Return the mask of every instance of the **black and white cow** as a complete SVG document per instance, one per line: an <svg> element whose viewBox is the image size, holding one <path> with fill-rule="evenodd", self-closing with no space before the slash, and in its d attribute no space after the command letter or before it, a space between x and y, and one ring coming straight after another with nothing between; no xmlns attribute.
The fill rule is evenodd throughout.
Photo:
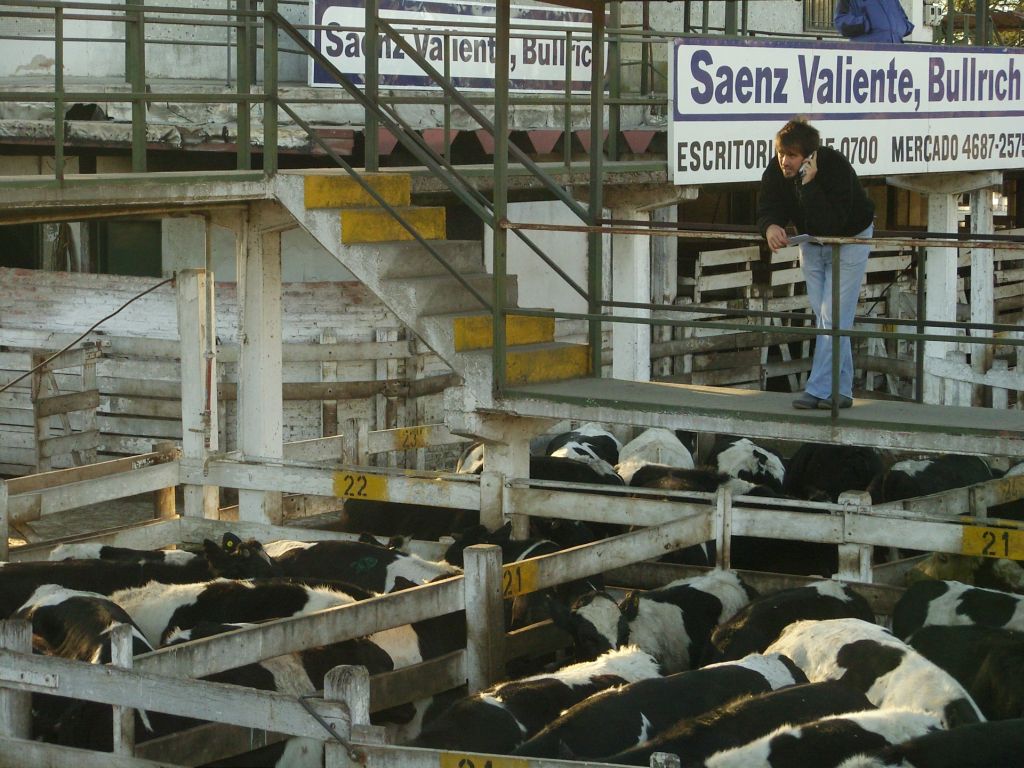
<svg viewBox="0 0 1024 768"><path fill-rule="evenodd" d="M674 581L662 587L644 592L631 592L618 605L606 592L582 597L568 612L554 611L553 619L573 636L578 656L583 658L608 649L634 644L653 655L661 665L664 674L690 669L701 656L715 626L728 619L757 594L732 571L714 570L704 575Z"/></svg>
<svg viewBox="0 0 1024 768"><path fill-rule="evenodd" d="M739 699L695 717L683 720L643 744L607 757L608 763L647 766L653 753L664 752L680 755L684 766L699 766L714 754L746 744L784 725L797 725L832 715L868 710L873 707L863 693L838 681L829 681L791 686L774 691Z"/></svg>
<svg viewBox="0 0 1024 768"><path fill-rule="evenodd" d="M782 653L794 661L811 681L840 680L862 692L879 708L903 708L932 713L939 717L946 728L981 721L984 717L966 690L956 679L881 627L858 619L836 619L820 621L798 621L785 628L779 638L766 649L766 653Z"/></svg>
<svg viewBox="0 0 1024 768"><path fill-rule="evenodd" d="M643 467L654 466L691 470L695 467L692 456L672 431L660 428L649 428L621 448L615 469L627 485L639 485L633 479L634 474Z"/></svg>
<svg viewBox="0 0 1024 768"><path fill-rule="evenodd" d="M38 587L48 584L57 584L65 587L109 596L117 590L140 586L152 581L172 584L204 582L220 576L231 578L253 576L255 571L269 573L273 566L262 554L262 549L257 542L242 542L238 549L251 553L249 557L227 553L213 541L207 540L203 542L205 557L191 559L183 563L155 561L144 557L136 561L111 561L94 559L6 563L0 562L0 616L5 618L24 604Z"/></svg>
<svg viewBox="0 0 1024 768"><path fill-rule="evenodd" d="M840 494L846 491L866 491L873 479L883 472L884 464L881 454L877 449L868 447L811 443L802 443L787 463L784 487L785 495L813 501L837 502Z"/></svg>
<svg viewBox="0 0 1024 768"><path fill-rule="evenodd" d="M874 479L868 489L875 504L919 497L990 480L994 476L988 464L978 456L948 455L899 461Z"/></svg>
<svg viewBox="0 0 1024 768"><path fill-rule="evenodd" d="M1007 559L939 552L934 552L905 573L905 581L908 586L922 580L955 581L979 587L1006 592L1024 593L1024 569L1019 562Z"/></svg>
<svg viewBox="0 0 1024 768"><path fill-rule="evenodd" d="M905 638L922 627L936 625L946 626L963 625L976 625L1024 631L1024 596L971 586L954 581L919 581L907 589L893 608L893 633L898 637Z"/></svg>
<svg viewBox="0 0 1024 768"><path fill-rule="evenodd" d="M109 545L98 542L71 542L57 545L49 554L48 560L55 561L88 559L121 562L145 562L164 563L176 565L186 565L202 559L202 555L183 549L167 550L163 549L143 550Z"/></svg>
<svg viewBox="0 0 1024 768"><path fill-rule="evenodd" d="M553 758L600 759L643 743L683 719L694 717L738 698L806 682L806 677L791 661L779 655L765 656L755 654L736 661L644 680L598 693L565 710L559 717L514 751L517 756Z"/></svg>
<svg viewBox="0 0 1024 768"><path fill-rule="evenodd" d="M856 618L869 622L874 622L874 614L867 600L849 586L832 580L822 580L805 586L787 589L757 597L714 630L704 659L705 663L736 659L752 653L760 653L778 638L784 628L795 621L816 619Z"/></svg>
<svg viewBox="0 0 1024 768"><path fill-rule="evenodd" d="M1010 719L1024 717L1024 632L980 626L929 626L914 632L906 641L919 653L955 677L967 690L987 719Z"/></svg>
<svg viewBox="0 0 1024 768"><path fill-rule="evenodd" d="M843 762L838 768L1009 768L1020 765L1020 757L1024 752L1024 719L968 724L948 731L939 730L878 751L872 755L857 756Z"/></svg>
<svg viewBox="0 0 1024 768"><path fill-rule="evenodd" d="M92 663L107 664L111 661L110 630L117 624L126 624L132 628L133 655L152 651L153 647L126 611L110 598L96 593L70 589L54 584L40 586L11 618L29 620L32 624L33 634L40 640L51 655Z"/></svg>
<svg viewBox="0 0 1024 768"><path fill-rule="evenodd" d="M125 609L152 645L161 645L168 634L175 629L188 629L201 622L230 623L245 622L250 623L291 616L303 615L328 608L352 604L356 599L341 591L271 580L261 583L219 579L195 584L164 584L157 582L114 592L110 598Z"/></svg>
<svg viewBox="0 0 1024 768"><path fill-rule="evenodd" d="M719 435L705 463L730 476L750 483L756 486L767 486L779 494L783 492L785 476L785 468L781 457L777 454L757 445L747 438Z"/></svg>
<svg viewBox="0 0 1024 768"><path fill-rule="evenodd" d="M545 452L548 456L578 459L597 459L613 466L618 463L622 444L612 433L597 423L586 423L577 428L556 436L549 441Z"/></svg>
<svg viewBox="0 0 1024 768"><path fill-rule="evenodd" d="M705 768L806 768L812 765L816 768L835 768L851 756L888 747L942 728L939 720L935 715L909 710L887 709L833 715L800 725L786 725L745 745L712 755L704 764Z"/></svg>
<svg viewBox="0 0 1024 768"><path fill-rule="evenodd" d="M418 556L364 541L336 540L309 542L281 540L264 544L264 549L273 561L279 575L291 578L309 578L340 581L371 592L382 593L394 591L397 584L420 584L461 574L461 569L443 561L428 561Z"/></svg>
<svg viewBox="0 0 1024 768"><path fill-rule="evenodd" d="M425 726L421 734L409 745L429 748L507 754L558 716L562 711L593 694L607 688L659 676L658 665L649 654L631 646L611 651L592 661L575 664L553 672L502 683L458 701L436 719Z"/></svg>

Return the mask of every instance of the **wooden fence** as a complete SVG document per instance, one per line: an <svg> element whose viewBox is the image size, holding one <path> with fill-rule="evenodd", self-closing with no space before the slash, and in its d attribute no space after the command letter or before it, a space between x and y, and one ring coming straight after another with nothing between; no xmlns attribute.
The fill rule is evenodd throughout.
<svg viewBox="0 0 1024 768"><path fill-rule="evenodd" d="M0 474L18 475L105 458L146 453L159 441L181 441L180 372L174 290L167 285L134 302L83 340L90 352L80 344L53 363L41 377L28 377L0 393ZM361 419L371 431L442 422L441 393L456 380L450 369L416 339L362 286L356 283L285 284L282 299L284 440L293 441L337 434L345 420ZM115 276L0 269L0 387L25 374L39 359L75 340L80 333L154 284L154 279ZM220 447L234 449L237 369L237 303L234 283L216 287ZM417 446L417 450L387 457L392 466L426 466L449 455L444 451L432 456L430 448ZM73 356L89 356L89 372L68 367ZM40 413L39 393L51 398Z"/></svg>
<svg viewBox="0 0 1024 768"><path fill-rule="evenodd" d="M770 318L763 323L778 327L778 331L745 331L695 327L676 329L671 340L652 343L652 359L672 359L672 371L658 378L684 383L758 389L779 386L768 382L785 380L788 391L801 390L811 367L809 337L786 332L791 321ZM808 320L801 325L812 327L797 247L778 250L763 263L759 245L701 252L694 261L693 275L681 278L676 306L681 309L670 317L700 322L745 322L713 310L751 310L807 314ZM882 328L889 331L916 332L916 282L910 250L874 250L869 260L866 280L859 298L857 315L905 320ZM1024 375L1018 374L1017 348L997 348L996 357L985 371L967 363L965 355L977 347L962 346L938 371L946 383L946 404L970 404L973 389L974 399L996 407L1018 406L1024 385ZM907 342L867 339L854 342L855 366L866 390L904 399L912 396L915 376L914 346ZM997 323L1018 323L1024 302L1024 250L995 249L993 291ZM962 251L959 256L958 296L965 306L970 287L970 252ZM700 307L711 312L685 312L686 307ZM879 329L879 325L862 325L864 329ZM751 318L749 324L763 324L758 318Z"/></svg>
<svg viewBox="0 0 1024 768"><path fill-rule="evenodd" d="M968 511L982 516L989 506L1024 496L1021 478L1007 478L926 498L873 508L864 497L852 497L839 504L815 504L729 495L724 489L715 494L631 491L486 476L425 476L364 467L326 467L294 462L270 466L216 459L201 467L166 461L163 472L177 471L181 482L206 482L256 490L302 489L316 493L340 493L339 477L351 472L372 476L375 495L397 501L413 498L427 506L475 506L491 515L556 517L637 525L639 531L502 567L497 547L476 547L467 553L465 575L307 616L289 618L136 657L120 654L115 668L30 655L26 626L0 624L0 668L17 672L0 676L0 749L20 749L26 734L26 692L37 691L112 704L209 718L237 727L231 739L218 726L206 726L204 743L231 751L257 731L303 737L326 743L327 765L348 765L349 752L323 732L294 697L189 679L262 659L465 610L469 629L466 649L430 662L370 678L350 669L336 670L326 680L323 695L307 702L375 767L429 755L436 766L439 753L405 750L387 745L368 721L369 713L467 682L474 691L497 679L507 658L549 650L565 641L544 624L509 634L503 628L501 600L600 573L615 572L613 584L654 586L682 573L678 567L646 563L667 551L714 539L727 558L729 535L742 535L832 543L840 549L841 578L856 582L880 615L889 612L900 591L872 584L871 547L897 546L910 540L923 549L978 554L985 531L1000 532L1000 540L1024 536L1024 526L948 517ZM129 545L157 547L217 538L225 529L264 540L346 538L346 534L190 518L172 518L104 535L103 540ZM23 765L71 764L144 765L158 756L161 764L189 764L195 740L166 740L136 749L130 733L118 730L118 754L99 756L38 744L25 747ZM745 574L757 588L765 578L779 587L808 581L797 577ZM62 493L62 487L49 485L30 490L45 508ZM79 482L84 489L105 484L128 488L136 484L111 475ZM15 549L16 560L45 558L47 546ZM17 507L26 491L8 495L11 480L2 487L8 507ZM441 543L419 542L423 555L437 554ZM118 475L144 472L131 468ZM528 761L539 768L548 761Z"/></svg>

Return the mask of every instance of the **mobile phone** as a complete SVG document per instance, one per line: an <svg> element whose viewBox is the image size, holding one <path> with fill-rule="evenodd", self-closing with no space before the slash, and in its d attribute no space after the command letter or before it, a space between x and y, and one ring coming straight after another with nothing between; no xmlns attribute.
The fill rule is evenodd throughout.
<svg viewBox="0 0 1024 768"><path fill-rule="evenodd" d="M798 171L798 175L802 180L806 171L810 166L812 161L815 157L816 153L812 153L801 165Z"/></svg>

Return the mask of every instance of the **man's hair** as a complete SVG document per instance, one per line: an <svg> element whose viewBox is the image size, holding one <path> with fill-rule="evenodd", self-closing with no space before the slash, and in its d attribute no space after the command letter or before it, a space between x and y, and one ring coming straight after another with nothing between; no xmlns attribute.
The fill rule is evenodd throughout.
<svg viewBox="0 0 1024 768"><path fill-rule="evenodd" d="M818 150L820 143L820 135L818 130L802 119L795 119L786 123L777 133L775 139L776 150L783 148L798 149L801 155L806 157Z"/></svg>

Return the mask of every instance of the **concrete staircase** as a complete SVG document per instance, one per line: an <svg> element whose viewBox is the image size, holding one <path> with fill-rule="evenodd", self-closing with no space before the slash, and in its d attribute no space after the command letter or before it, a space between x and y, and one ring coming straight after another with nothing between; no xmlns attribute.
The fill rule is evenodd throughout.
<svg viewBox="0 0 1024 768"><path fill-rule="evenodd" d="M479 408L493 405L492 317L478 300L344 171L280 171L275 180L275 195L291 214L331 253L462 377L471 398L463 398ZM506 323L507 348L506 369L510 386L579 378L589 373L590 360L588 346L554 342L554 318L508 317ZM445 208L411 205L411 179L408 175L383 173L362 176L377 193L401 214L482 297L492 300L494 279L484 269L481 242L445 240ZM506 302L509 307L519 306L516 277L510 275L506 282Z"/></svg>

